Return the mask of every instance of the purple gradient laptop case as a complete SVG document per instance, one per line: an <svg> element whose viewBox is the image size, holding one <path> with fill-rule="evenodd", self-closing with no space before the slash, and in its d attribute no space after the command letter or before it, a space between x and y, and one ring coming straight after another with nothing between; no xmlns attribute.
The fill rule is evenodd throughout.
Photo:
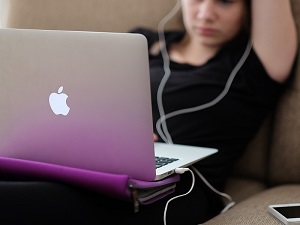
<svg viewBox="0 0 300 225"><path fill-rule="evenodd" d="M0 174L3 173L16 176L20 178L30 180L53 181L60 182L73 185L84 188L88 190L99 192L105 195L115 198L127 201L132 201L132 191L136 190L144 192L154 190L158 188L157 194L151 196L147 198L147 201L140 200L139 203L145 205L150 204L172 193L175 189L175 185L180 179L179 175L175 174L167 178L160 181L150 182L132 179L128 175L120 174L115 174L99 172L63 166L27 160L15 159L3 157L0 157ZM163 187L167 187L165 191L161 191Z"/></svg>

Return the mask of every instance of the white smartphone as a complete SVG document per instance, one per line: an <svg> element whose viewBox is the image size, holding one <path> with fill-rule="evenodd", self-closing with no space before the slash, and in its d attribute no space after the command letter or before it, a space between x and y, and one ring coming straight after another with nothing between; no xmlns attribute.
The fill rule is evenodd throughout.
<svg viewBox="0 0 300 225"><path fill-rule="evenodd" d="M279 204L269 205L268 207L268 211L274 216L282 222L287 225L294 224L300 224L300 203L293 203L291 204Z"/></svg>

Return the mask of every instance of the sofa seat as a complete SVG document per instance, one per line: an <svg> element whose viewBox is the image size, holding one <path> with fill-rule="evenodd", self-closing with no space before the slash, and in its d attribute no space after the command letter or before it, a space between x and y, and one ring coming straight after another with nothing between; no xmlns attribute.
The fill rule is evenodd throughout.
<svg viewBox="0 0 300 225"><path fill-rule="evenodd" d="M261 192L260 193L248 198L242 202L238 203L232 208L226 212L217 216L204 224L207 225L213 225L220 224L227 225L225 224L236 225L278 225L283 224L280 222L267 211L267 206L273 204L296 203L300 202L300 184L294 185L282 185L271 188Z"/></svg>

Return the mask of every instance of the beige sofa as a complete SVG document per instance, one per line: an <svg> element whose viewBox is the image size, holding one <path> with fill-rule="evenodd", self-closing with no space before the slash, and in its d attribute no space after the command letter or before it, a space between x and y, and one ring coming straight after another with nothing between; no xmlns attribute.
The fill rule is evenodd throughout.
<svg viewBox="0 0 300 225"><path fill-rule="evenodd" d="M246 153L236 166L234 174L228 183L226 192L230 194L237 203L232 209L210 220L206 224L281 224L268 213L266 209L268 204L300 202L300 72L298 68L296 77L292 85L282 98L276 110L267 119L256 137L248 147ZM0 23L3 27L51 29L126 32L137 26L144 26L155 29L158 23L175 4L177 0L48 0L0 0ZM297 22L300 31L300 0L291 0L294 14ZM166 29L182 28L181 17L178 13L168 25Z"/></svg>

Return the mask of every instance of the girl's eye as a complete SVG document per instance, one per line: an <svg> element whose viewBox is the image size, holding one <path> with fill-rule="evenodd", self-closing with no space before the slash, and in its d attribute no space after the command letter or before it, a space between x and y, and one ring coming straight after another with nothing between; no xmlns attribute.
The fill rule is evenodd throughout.
<svg viewBox="0 0 300 225"><path fill-rule="evenodd" d="M219 0L220 3L225 4L229 4L234 2L234 0Z"/></svg>

